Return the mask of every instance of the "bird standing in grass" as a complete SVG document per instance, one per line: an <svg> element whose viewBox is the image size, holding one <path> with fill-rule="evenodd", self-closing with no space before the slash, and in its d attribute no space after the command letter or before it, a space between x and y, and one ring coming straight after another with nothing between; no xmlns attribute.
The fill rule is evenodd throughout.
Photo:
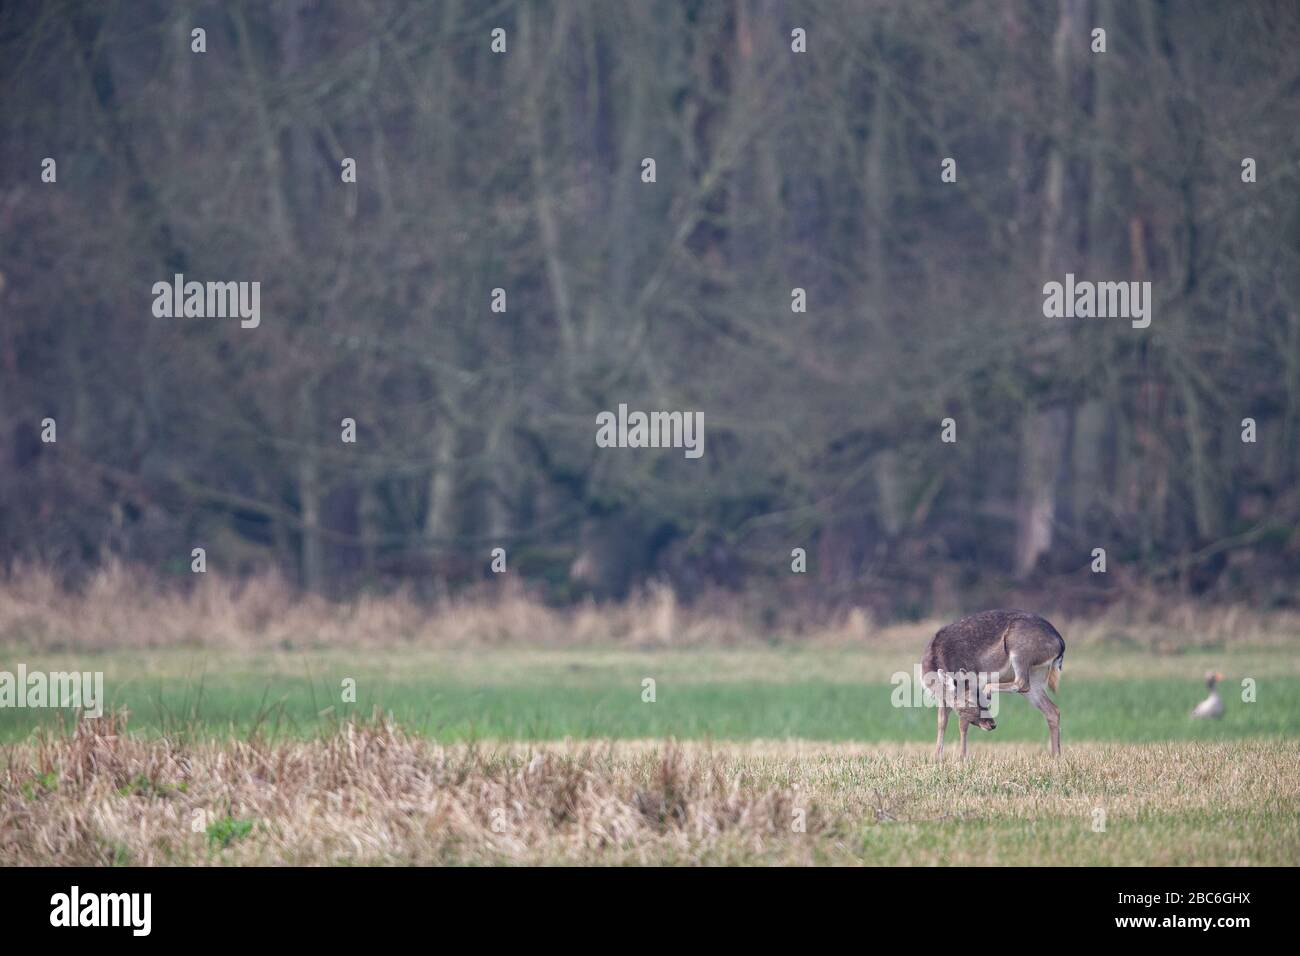
<svg viewBox="0 0 1300 956"><path fill-rule="evenodd" d="M1191 713L1191 717L1197 719L1210 718L1217 719L1223 716L1224 710L1224 705L1216 687L1217 682L1223 680L1223 674L1216 672L1207 672L1206 681L1209 692L1209 696L1195 707Z"/></svg>

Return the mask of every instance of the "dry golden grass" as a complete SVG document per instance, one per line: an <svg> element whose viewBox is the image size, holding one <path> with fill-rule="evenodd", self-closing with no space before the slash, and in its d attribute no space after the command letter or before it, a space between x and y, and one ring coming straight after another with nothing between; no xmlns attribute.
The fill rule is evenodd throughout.
<svg viewBox="0 0 1300 956"><path fill-rule="evenodd" d="M197 743L132 738L113 717L79 723L74 732L4 748L0 776L0 864L547 864L810 863L967 864L1294 864L1300 855L1300 741L1255 740L1221 744L1083 745L1054 762L1037 746L982 744L967 764L932 762L924 745L839 745L780 742L718 745L647 742L443 747L381 723L345 725L336 735L312 741Z"/></svg>
<svg viewBox="0 0 1300 956"><path fill-rule="evenodd" d="M915 653L949 617L881 627L860 607L818 616L793 607L776 623L762 624L760 611L738 596L717 594L691 608L681 606L670 587L654 585L622 603L555 609L533 598L512 578L430 606L403 592L338 603L300 594L273 576L236 581L212 572L194 578L188 587L161 584L142 571L110 562L78 590L64 589L50 571L22 567L0 582L0 647L45 651L123 648L201 647L233 649L414 647L477 648L494 646L668 648L725 648L794 644L824 648L869 646ZM1245 607L1206 608L1194 602L1143 598L1082 621L1051 615L1071 646L1102 644L1159 653L1230 644L1271 647L1294 644L1300 636L1300 613L1261 613Z"/></svg>
<svg viewBox="0 0 1300 956"><path fill-rule="evenodd" d="M0 584L0 644L42 650L101 648L201 647L232 648L403 646L472 647L525 644L553 647L619 644L639 647L752 644L757 640L740 616L720 607L705 615L683 615L671 589L655 586L623 604L598 606L591 603L560 611L532 598L512 578L470 595L445 599L432 608L404 592L337 603L299 593L274 576L237 581L210 572L187 588L163 585L119 563L103 566L80 590L66 590L49 571L25 567Z"/></svg>

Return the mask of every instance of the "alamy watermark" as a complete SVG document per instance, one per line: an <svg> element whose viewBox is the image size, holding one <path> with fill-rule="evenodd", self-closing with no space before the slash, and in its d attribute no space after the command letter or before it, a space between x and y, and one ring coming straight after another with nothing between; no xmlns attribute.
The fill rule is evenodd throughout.
<svg viewBox="0 0 1300 956"><path fill-rule="evenodd" d="M1151 281L1106 281L1102 282L1076 281L1073 273L1066 273L1065 282L1048 281L1043 287L1043 315L1049 318L1129 318L1133 328L1145 329L1150 325L1152 305Z"/></svg>
<svg viewBox="0 0 1300 956"><path fill-rule="evenodd" d="M81 892L79 885L72 885L68 893L57 893L50 897L51 910L49 921L52 927L129 927L135 937L150 936L152 894L148 892L113 893L105 892Z"/></svg>
<svg viewBox="0 0 1300 956"><path fill-rule="evenodd" d="M155 297L151 313L157 318L178 318L182 317L213 318L239 317L241 328L257 328L260 324L260 281L243 281L209 282L185 281L183 274L177 273L171 283L160 281L153 284L152 292Z"/></svg>
<svg viewBox="0 0 1300 956"><path fill-rule="evenodd" d="M890 682L894 688L891 694L891 705L897 708L924 707L944 707L962 710L979 709L979 717L997 718L999 695L987 691L987 685L1000 682L1000 674L971 671L948 672L940 671L922 673L918 662L911 673L899 671L891 675Z"/></svg>
<svg viewBox="0 0 1300 956"><path fill-rule="evenodd" d="M81 708L85 718L97 718L103 715L103 672L58 672L28 671L25 664L19 664L16 674L6 670L0 671L0 708Z"/></svg>
<svg viewBox="0 0 1300 956"><path fill-rule="evenodd" d="M686 458L699 458L703 455L704 431L703 412L659 411L649 412L635 411L629 412L626 403L619 403L617 412L603 411L597 414L596 445L601 448L682 448Z"/></svg>

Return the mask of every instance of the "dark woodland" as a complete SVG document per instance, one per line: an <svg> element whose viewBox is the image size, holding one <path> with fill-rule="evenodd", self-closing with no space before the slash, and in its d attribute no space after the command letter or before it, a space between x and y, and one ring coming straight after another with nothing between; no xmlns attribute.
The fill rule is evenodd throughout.
<svg viewBox="0 0 1300 956"><path fill-rule="evenodd" d="M94 2L6 2L0 9L0 570L46 565L73 583L110 561L184 584L195 546L222 575L273 575L335 599L405 587L432 597L490 581L490 550L505 547L511 572L551 603L620 597L662 580L688 601L726 590L913 616L996 593L1047 594L1060 604L1103 604L1138 589L1294 608L1300 568L1300 13L1296 2L1033 0L530 2ZM596 414L619 407L702 411L706 451L597 448ZM1152 283L1151 321L1044 318L1043 284L1065 277ZM180 273L190 280L260 281L262 319L155 317L151 287ZM807 549L808 573L791 575L793 548ZM1093 549L1106 549L1107 573L1092 572ZM193 28L206 30L206 53L191 51ZM1094 27L1106 28L1106 52L1092 52ZM44 158L57 160L57 182L42 181ZM805 289L807 312L792 311L792 289ZM507 52L492 52L493 29L505 29ZM807 29L807 53L791 50L797 28ZM956 182L941 181L944 159L956 159ZM339 440L349 416L358 440Z"/></svg>

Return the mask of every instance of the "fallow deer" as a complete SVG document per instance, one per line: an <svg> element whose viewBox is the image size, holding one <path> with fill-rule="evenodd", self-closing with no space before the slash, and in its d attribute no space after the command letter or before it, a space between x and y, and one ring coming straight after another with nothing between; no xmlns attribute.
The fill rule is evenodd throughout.
<svg viewBox="0 0 1300 956"><path fill-rule="evenodd" d="M1020 610L991 610L965 617L939 630L926 646L921 663L924 684L938 700L938 732L936 757L942 759L949 709L956 710L960 723L961 757L965 759L967 752L967 731L971 724L992 732L997 725L983 703L991 691L1021 692L1043 714L1049 727L1051 754L1060 755L1059 709L1047 694L1047 687L1057 691L1066 646L1059 632L1041 616Z"/></svg>

